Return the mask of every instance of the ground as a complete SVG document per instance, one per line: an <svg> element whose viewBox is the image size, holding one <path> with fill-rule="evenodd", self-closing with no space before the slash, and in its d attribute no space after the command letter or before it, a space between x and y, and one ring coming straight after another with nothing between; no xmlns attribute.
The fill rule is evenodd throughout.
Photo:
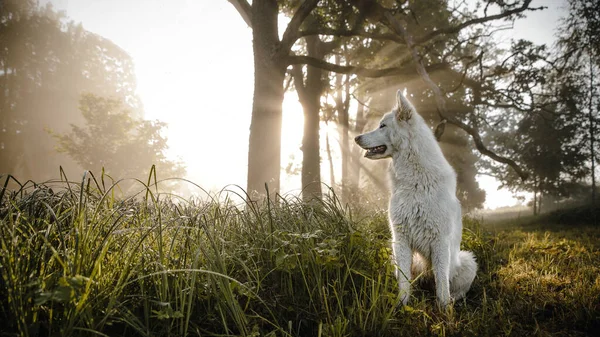
<svg viewBox="0 0 600 337"><path fill-rule="evenodd" d="M119 199L108 186L92 181L88 184L29 185L21 190L0 192L0 316L2 336L92 335L129 336L237 335L250 336L481 336L588 336L600 331L600 228L584 207L538 218L505 219L501 224L466 217L463 248L474 252L481 268L467 297L448 310L438 309L433 292L426 287L418 287L409 307L398 306L399 295L393 275L385 210L367 210L358 205L342 205L334 197L308 204L294 198L258 203L246 203L222 197L211 201L194 201L161 195L151 188L142 191L136 199Z"/></svg>

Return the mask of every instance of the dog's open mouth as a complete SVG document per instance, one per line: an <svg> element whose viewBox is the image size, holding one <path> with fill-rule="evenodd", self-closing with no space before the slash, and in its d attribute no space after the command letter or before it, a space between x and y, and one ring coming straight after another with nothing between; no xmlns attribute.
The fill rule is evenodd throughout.
<svg viewBox="0 0 600 337"><path fill-rule="evenodd" d="M370 157L376 155L385 153L385 152L387 149L388 148L384 145L374 147L366 149L365 157Z"/></svg>

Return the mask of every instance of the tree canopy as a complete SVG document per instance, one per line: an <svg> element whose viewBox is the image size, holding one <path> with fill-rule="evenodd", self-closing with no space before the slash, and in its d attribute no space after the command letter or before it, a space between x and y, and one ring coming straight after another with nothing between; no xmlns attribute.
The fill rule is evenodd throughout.
<svg viewBox="0 0 600 337"><path fill-rule="evenodd" d="M499 75L503 82L494 84L496 89L481 93L489 98L480 113L485 118L488 141L497 152L515 159L530 175L530 179L521 182L512 172L491 162L483 163L483 169L489 169L506 186L512 189L532 192L534 196L533 204L534 214L542 209L542 196L550 196L554 199L580 197L582 184L591 184L590 195L593 202L595 197L595 176L597 156L597 128L600 99L596 84L600 61L600 56L597 37L600 32L600 4L583 0L569 0L567 16L562 20L558 33L558 40L555 46L538 46L528 41L520 40L513 42L504 61L493 63L493 73ZM503 114L496 113L500 107L509 109Z"/></svg>
<svg viewBox="0 0 600 337"><path fill-rule="evenodd" d="M56 132L62 132L68 130L68 122L76 124L84 122L78 108L80 94L88 92L99 96L119 98L136 116L142 116L141 103L135 92L136 84L133 63L129 55L111 41L85 30L81 25L68 21L65 16L54 11L50 3L40 8L35 1L10 1L0 3L0 87L2 91L0 98L0 174L10 173L23 179L45 180L58 177L60 164L68 173L79 174L82 168L65 156L57 156L54 147L54 141L45 130L50 129Z"/></svg>
<svg viewBox="0 0 600 337"><path fill-rule="evenodd" d="M396 2L376 1L260 1L230 0L253 31L255 64L255 89L250 136L248 187L249 192L264 190L263 183L269 183L278 191L280 164L279 154L281 102L283 95L283 84L287 70L298 65L305 65L312 69L355 76L361 79L385 77L395 78L393 82L413 85L423 80L426 86L413 91L425 94L434 105L429 107L431 111L436 111L442 121L464 130L473 140L478 151L482 154L512 167L523 180L527 175L517 162L496 152L485 144L482 130L473 120L475 107L482 104L482 91L498 92L495 86L486 84L486 79L491 81L498 76L480 65L487 47L491 28L485 24L498 20L513 20L531 9L529 0L510 3L491 1L484 2L483 15L478 15L478 8L471 8L463 3L454 5L445 1ZM289 13L290 20L281 39L277 31L278 19L276 14L282 11ZM328 48L328 54L311 52L309 46L320 42L322 48ZM458 91L462 92L462 99L448 99ZM341 55L342 48L353 50L349 54ZM296 82L302 84L296 69ZM300 94L305 96L304 89L300 85ZM330 53L336 54L335 62ZM470 179L475 179L472 171Z"/></svg>
<svg viewBox="0 0 600 337"><path fill-rule="evenodd" d="M68 154L72 158L82 167L95 172L104 171L114 179L135 178L145 181L152 165L156 165L156 170L162 178L172 178L183 177L185 169L181 163L175 162L166 158L165 152L168 148L166 138L160 133L166 125L159 121L153 121L143 120L135 117L122 101L116 99L102 98L90 94L82 95L79 108L84 119L84 126L71 125L71 132L53 135L59 142L58 151Z"/></svg>

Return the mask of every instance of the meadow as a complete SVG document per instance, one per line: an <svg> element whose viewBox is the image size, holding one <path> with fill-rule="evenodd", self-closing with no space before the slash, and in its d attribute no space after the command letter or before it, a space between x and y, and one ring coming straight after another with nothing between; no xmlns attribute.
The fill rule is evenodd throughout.
<svg viewBox="0 0 600 337"><path fill-rule="evenodd" d="M422 336L591 336L600 332L600 230L581 209L574 215L564 211L561 215L493 225L471 218L464 218L463 249L474 251L480 265L477 277L465 300L455 303L451 311L437 308L434 292L428 287L417 287L409 307L398 306L399 296L390 259L389 237L385 210L373 210L361 205L344 205L332 194L320 201L305 203L293 197L273 196L260 202L247 202L243 191L235 188L206 200L186 199L158 192L151 181L140 183L140 192L131 198L121 199L115 186L89 175L79 182L58 181L41 184L29 183L0 190L0 336Z"/></svg>

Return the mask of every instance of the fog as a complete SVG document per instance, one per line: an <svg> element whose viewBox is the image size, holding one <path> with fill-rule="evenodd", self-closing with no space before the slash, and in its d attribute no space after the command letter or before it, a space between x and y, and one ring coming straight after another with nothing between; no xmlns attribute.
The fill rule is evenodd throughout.
<svg viewBox="0 0 600 337"><path fill-rule="evenodd" d="M159 178L184 177L209 190L217 191L228 185L247 186L248 151L253 99L254 75L252 30L229 1L79 0L28 1L10 0L1 7L2 29L5 34L0 83L5 94L1 103L2 135L0 142L0 175L10 174L21 181L32 180L37 182L61 178L60 166L69 179L79 181L85 169L100 174L103 168L112 178L144 178L154 163ZM392 107L394 90L407 88L418 106L434 127L439 120L421 81L404 82L395 78L367 79L345 74L341 81L352 86L347 93L342 92L340 98L348 101L350 139L362 131L356 128L359 109L366 109L363 130L376 126L379 116ZM480 175L479 156L461 129L449 127L442 141L442 147L459 173L459 189L470 195L462 202L477 207L497 207L521 203L507 189L497 191L497 179ZM302 186L303 109L291 77L287 75L281 132L281 192L301 194ZM320 180L327 186L342 189L342 158L344 153L338 115L332 110L336 103L335 79L333 74L321 98L320 147ZM561 1L534 1L533 6L545 5L549 9L529 13L509 30L504 22L488 42L509 47L511 39L523 38L551 45L559 19L565 12ZM351 157L348 164L358 167L354 177L348 178L357 182L356 190L367 191L375 202L385 197L383 189L372 177L385 181L385 163L365 162L359 149L351 143L347 150ZM369 60L364 66L393 66L393 61ZM180 184L171 188L182 193L194 192L194 186ZM380 56L395 51L389 42L379 47ZM289 20L283 12L280 16L281 34ZM302 53L305 47L300 44L295 51ZM520 195L529 196L524 190Z"/></svg>

